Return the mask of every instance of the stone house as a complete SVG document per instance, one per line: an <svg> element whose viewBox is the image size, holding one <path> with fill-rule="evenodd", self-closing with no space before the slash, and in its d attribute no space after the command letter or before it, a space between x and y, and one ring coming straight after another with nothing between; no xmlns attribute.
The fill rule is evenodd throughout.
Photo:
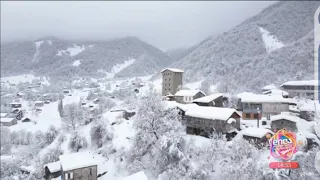
<svg viewBox="0 0 320 180"><path fill-rule="evenodd" d="M278 115L272 116L271 117L271 129L275 131L278 131L282 129L287 129L289 131L295 132L297 131L297 127L296 124L300 119L300 118L288 112L284 112Z"/></svg>
<svg viewBox="0 0 320 180"><path fill-rule="evenodd" d="M61 179L64 180L97 180L97 168L98 162L95 160L93 155L88 152L79 152L77 153L67 154L59 156L59 158L61 166Z"/></svg>
<svg viewBox="0 0 320 180"><path fill-rule="evenodd" d="M274 133L271 130L263 128L249 127L240 131L244 139L248 140L250 142L254 143L258 148L262 148L266 146L268 146L268 134L270 139Z"/></svg>
<svg viewBox="0 0 320 180"><path fill-rule="evenodd" d="M316 95L318 94L318 90L315 88L318 84L317 80L303 80L299 81L290 81L286 82L281 85L281 88L289 93L289 98L292 98L297 96L299 97L303 97L309 99L315 99L315 93Z"/></svg>
<svg viewBox="0 0 320 180"><path fill-rule="evenodd" d="M202 91L198 90L182 90L178 91L175 95L175 100L179 103L191 103L195 100L193 99L197 99L205 96L205 95Z"/></svg>
<svg viewBox="0 0 320 180"><path fill-rule="evenodd" d="M3 126L11 126L17 124L17 119L15 118L9 118L5 117L7 118L0 118L0 124Z"/></svg>
<svg viewBox="0 0 320 180"><path fill-rule="evenodd" d="M270 119L270 116L279 114L282 112L288 112L289 110L289 105L293 105L296 104L293 99L285 98L281 97L283 96L275 95L267 95L253 94L249 94L251 95L246 95L241 97L240 102L241 100L241 105L240 109L242 110L242 118L245 119L260 119L263 117L267 117L267 119Z"/></svg>
<svg viewBox="0 0 320 180"><path fill-rule="evenodd" d="M223 94L221 93L218 93L214 94L206 96L193 100L193 104L194 103L200 106L204 106L219 107L223 107Z"/></svg>
<svg viewBox="0 0 320 180"><path fill-rule="evenodd" d="M184 105L180 105L177 107L181 110L180 113L183 122L186 126L188 134L192 134L201 135L207 137L214 132L225 134L232 133L237 129L240 129L240 119L241 115L234 109L228 108L213 107L209 107L199 106L195 104L188 104Z"/></svg>
<svg viewBox="0 0 320 180"><path fill-rule="evenodd" d="M161 71L162 75L162 96L164 96L169 93L174 94L177 92L180 87L182 87L182 81L183 73L184 71L179 69L171 68L166 68Z"/></svg>

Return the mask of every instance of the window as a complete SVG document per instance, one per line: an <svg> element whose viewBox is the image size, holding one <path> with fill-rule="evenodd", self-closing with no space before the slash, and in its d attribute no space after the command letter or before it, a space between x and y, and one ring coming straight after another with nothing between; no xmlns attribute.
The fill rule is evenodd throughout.
<svg viewBox="0 0 320 180"><path fill-rule="evenodd" d="M90 175L92 175L92 169L90 167Z"/></svg>
<svg viewBox="0 0 320 180"><path fill-rule="evenodd" d="M306 93L307 96L314 96L314 93Z"/></svg>
<svg viewBox="0 0 320 180"><path fill-rule="evenodd" d="M170 82L168 85L170 86Z"/></svg>
<svg viewBox="0 0 320 180"><path fill-rule="evenodd" d="M165 80L166 81L167 81L166 77Z"/></svg>
<svg viewBox="0 0 320 180"><path fill-rule="evenodd" d="M166 92L166 87L165 90Z"/></svg>
<svg viewBox="0 0 320 180"><path fill-rule="evenodd" d="M169 90L170 92L170 87Z"/></svg>
<svg viewBox="0 0 320 180"><path fill-rule="evenodd" d="M254 119L258 119L258 114L254 114Z"/></svg>
<svg viewBox="0 0 320 180"><path fill-rule="evenodd" d="M166 87L166 82L165 85Z"/></svg>

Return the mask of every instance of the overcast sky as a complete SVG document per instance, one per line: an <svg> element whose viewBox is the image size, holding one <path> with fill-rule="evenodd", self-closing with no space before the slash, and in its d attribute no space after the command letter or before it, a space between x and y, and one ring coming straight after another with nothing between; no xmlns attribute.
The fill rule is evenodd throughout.
<svg viewBox="0 0 320 180"><path fill-rule="evenodd" d="M246 19L260 12L261 10L274 2L266 1L260 1L234 2L228 1L224 2L210 1L197 2L195 1L166 1L128 1L112 2L100 1L92 2L88 1L78 2L73 1L69 2L56 1L46 2L5 2L1 1L1 42L16 40L32 40L44 36L55 36L70 39L107 39L128 36L135 36L163 50L175 48L191 46L201 41L211 35L215 35L224 32L237 25Z"/></svg>

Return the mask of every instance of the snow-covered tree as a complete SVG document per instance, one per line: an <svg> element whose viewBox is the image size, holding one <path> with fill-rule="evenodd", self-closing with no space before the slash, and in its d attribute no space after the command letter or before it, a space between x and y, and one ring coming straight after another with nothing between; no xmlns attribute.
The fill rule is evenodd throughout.
<svg viewBox="0 0 320 180"><path fill-rule="evenodd" d="M86 120L88 119L88 112L80 107L75 103L71 104L68 104L64 106L63 116L62 120L65 128L68 129L74 130L79 126L84 125Z"/></svg>
<svg viewBox="0 0 320 180"><path fill-rule="evenodd" d="M108 126L107 123L106 123L102 121L96 121L92 126L90 132L91 137L91 141L93 145L99 148L103 146L104 144L105 143L112 140L113 138L113 132L111 128L112 127L106 127Z"/></svg>
<svg viewBox="0 0 320 180"><path fill-rule="evenodd" d="M235 139L237 140L234 140L230 148L225 152L229 153L225 155L224 163L220 165L220 179L237 180L242 179L240 180L255 179L261 179L263 178L263 174L262 169L258 163L256 162L259 162L260 153L258 149L253 145L246 141Z"/></svg>
<svg viewBox="0 0 320 180"><path fill-rule="evenodd" d="M63 153L59 146L55 148L48 149L42 158L41 165L42 163L42 166L49 163L59 161L59 156L63 154Z"/></svg>
<svg viewBox="0 0 320 180"><path fill-rule="evenodd" d="M1 137L0 145L1 151L1 155L5 154L10 153L11 147L12 146L11 139L11 134L9 129L5 127L1 126L0 129L1 127L1 135L0 139Z"/></svg>
<svg viewBox="0 0 320 180"><path fill-rule="evenodd" d="M70 139L69 144L69 149L74 152L78 152L81 148L87 148L88 144L86 138L82 136L76 132L74 133L73 133Z"/></svg>
<svg viewBox="0 0 320 180"><path fill-rule="evenodd" d="M58 133L58 132L55 127L51 125L47 132L44 134L44 143L47 145L51 144L55 139Z"/></svg>
<svg viewBox="0 0 320 180"><path fill-rule="evenodd" d="M106 110L108 110L117 105L116 104L113 100L112 100L108 98L102 97L98 99L100 100L98 104L99 104L99 108L100 108L105 111Z"/></svg>
<svg viewBox="0 0 320 180"><path fill-rule="evenodd" d="M316 168L318 167L315 165L320 163L316 161L320 159L317 159L316 156L319 151L320 153L320 149L319 148L315 148L305 153L299 154L295 159L299 164L299 168L292 170L291 169L290 178L293 180L298 180L302 179L307 180L316 180L320 179L320 172L318 172Z"/></svg>
<svg viewBox="0 0 320 180"><path fill-rule="evenodd" d="M208 95L211 93L210 90L210 83L209 85L208 81L205 81L205 80L201 82L200 89L201 91Z"/></svg>
<svg viewBox="0 0 320 180"><path fill-rule="evenodd" d="M95 92L91 91L88 93L87 100L93 100L95 97L94 93Z"/></svg>
<svg viewBox="0 0 320 180"><path fill-rule="evenodd" d="M134 139L133 146L129 159L133 164L128 168L132 171L138 171L134 164L142 164L142 167L149 167L151 172L155 177L164 172L168 166L179 163L185 156L185 141L183 137L185 131L178 118L178 112L174 109L165 109L164 105L159 95L155 91L151 90L146 96L142 98L138 105L139 109L138 109L136 118L134 122L134 127L136 130L136 135ZM149 157L149 161L143 161L143 157L147 156Z"/></svg>

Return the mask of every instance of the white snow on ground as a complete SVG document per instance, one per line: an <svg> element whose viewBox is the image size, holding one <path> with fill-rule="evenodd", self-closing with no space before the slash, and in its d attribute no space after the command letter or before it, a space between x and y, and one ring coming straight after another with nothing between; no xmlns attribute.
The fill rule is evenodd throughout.
<svg viewBox="0 0 320 180"><path fill-rule="evenodd" d="M211 142L211 140L207 138L201 136L191 135L188 134L184 137L187 143L192 142L194 142L194 145L198 147L202 147L206 145L209 145Z"/></svg>
<svg viewBox="0 0 320 180"><path fill-rule="evenodd" d="M1 78L1 82L8 82L10 84L15 84L28 82L30 83L34 80L40 80L40 77L35 77L34 75L30 74L22 74L24 75L13 76ZM45 77L43 77L43 79L42 83L48 85L50 84L49 79L48 79ZM2 85L4 85L3 83Z"/></svg>
<svg viewBox="0 0 320 180"><path fill-rule="evenodd" d="M36 43L35 41L36 51L35 53L32 61L37 61L37 58L39 54L39 48L41 45L41 43L42 45L44 41L37 41Z"/></svg>
<svg viewBox="0 0 320 180"><path fill-rule="evenodd" d="M123 180L148 180L148 179L146 175L143 171L139 171L141 172L138 172L122 179Z"/></svg>
<svg viewBox="0 0 320 180"><path fill-rule="evenodd" d="M80 60L75 60L72 65L77 67L78 66L81 64Z"/></svg>
<svg viewBox="0 0 320 180"><path fill-rule="evenodd" d="M136 60L134 59L129 59L129 60L122 62L124 63L114 65L112 69L111 68L111 72L104 72L106 73L108 78L113 78L115 74L119 73L119 72L133 64ZM104 70L99 70L102 71Z"/></svg>
<svg viewBox="0 0 320 180"><path fill-rule="evenodd" d="M91 48L95 46L96 45L90 45L87 47Z"/></svg>
<svg viewBox="0 0 320 180"><path fill-rule="evenodd" d="M74 43L72 47L69 47L65 50L59 50L57 54L55 55L61 56L63 54L69 54L70 56L74 56L80 53L85 50L85 46L81 45L82 46L78 46L75 44Z"/></svg>
<svg viewBox="0 0 320 180"><path fill-rule="evenodd" d="M263 41L265 44L266 49L267 53L269 53L277 49L279 49L283 47L285 45L280 41L275 37L276 36L270 34L270 32L261 27L260 28L260 33L261 31Z"/></svg>
<svg viewBox="0 0 320 180"><path fill-rule="evenodd" d="M120 149L129 150L131 146L132 141L131 138L132 138L134 134L133 125L132 126L133 121L129 120L130 121L126 120L123 119L124 122L120 124L115 124L113 125L114 131L114 135L113 144L114 148L118 150Z"/></svg>

